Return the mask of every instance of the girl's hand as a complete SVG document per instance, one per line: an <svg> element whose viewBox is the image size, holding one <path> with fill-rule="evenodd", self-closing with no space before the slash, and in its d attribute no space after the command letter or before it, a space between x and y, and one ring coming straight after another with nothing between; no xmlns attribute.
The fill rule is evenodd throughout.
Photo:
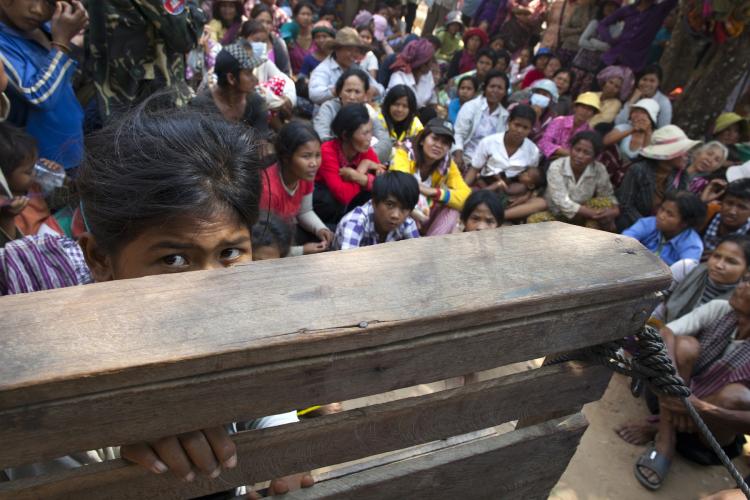
<svg viewBox="0 0 750 500"><path fill-rule="evenodd" d="M357 168L357 172L364 173L371 172L376 175L380 175L386 171L386 167L384 165L380 164L368 159L361 161Z"/></svg>
<svg viewBox="0 0 750 500"><path fill-rule="evenodd" d="M340 177L345 181L356 183L363 187L367 186L368 181L368 177L366 173L361 173L354 169L350 167L344 167L339 170Z"/></svg>
<svg viewBox="0 0 750 500"><path fill-rule="evenodd" d="M55 9L51 22L51 29L52 41L67 46L76 35L87 26L89 18L86 10L79 0L72 0L69 2L56 2Z"/></svg>
<svg viewBox="0 0 750 500"><path fill-rule="evenodd" d="M29 198L26 196L17 196L10 198L0 195L0 213L5 218L13 218L21 213L25 209L29 202Z"/></svg>
<svg viewBox="0 0 750 500"><path fill-rule="evenodd" d="M633 93L629 101L631 105L632 104L633 104L639 100L641 99L642 93L640 89L636 88Z"/></svg>
<svg viewBox="0 0 750 500"><path fill-rule="evenodd" d="M188 482L193 481L198 473L213 478L219 477L222 469L231 469L237 465L236 447L223 427L216 427L163 438L153 442L121 446L121 456L125 459L138 464L157 474L161 474L170 471L176 476Z"/></svg>
<svg viewBox="0 0 750 500"><path fill-rule="evenodd" d="M326 244L326 249L330 247L334 237L334 233L327 228L321 228L316 232L316 236L324 243Z"/></svg>
<svg viewBox="0 0 750 500"><path fill-rule="evenodd" d="M330 245L325 241L321 241L319 242L313 242L303 245L303 254L306 255L320 253L326 251Z"/></svg>
<svg viewBox="0 0 750 500"><path fill-rule="evenodd" d="M430 198L436 195L437 193L437 189L435 188L426 186L420 183L419 187L420 191L420 193L426 197Z"/></svg>
<svg viewBox="0 0 750 500"><path fill-rule="evenodd" d="M54 162L54 161L42 158L39 162L50 170L54 171L55 172L64 172L64 167L58 163Z"/></svg>

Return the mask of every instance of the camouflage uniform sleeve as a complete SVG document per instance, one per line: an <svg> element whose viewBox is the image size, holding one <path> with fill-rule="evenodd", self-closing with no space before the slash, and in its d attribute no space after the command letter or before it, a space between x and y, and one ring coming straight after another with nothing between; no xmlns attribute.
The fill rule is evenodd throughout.
<svg viewBox="0 0 750 500"><path fill-rule="evenodd" d="M164 8L164 0L133 0L133 2L142 13L145 18L152 24L170 49L177 53L186 54L196 47L207 19L196 0L187 0L183 13L172 15Z"/></svg>

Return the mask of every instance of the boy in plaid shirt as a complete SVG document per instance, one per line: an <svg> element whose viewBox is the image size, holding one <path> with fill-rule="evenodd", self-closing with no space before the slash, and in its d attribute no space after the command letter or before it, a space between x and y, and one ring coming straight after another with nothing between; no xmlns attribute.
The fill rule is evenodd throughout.
<svg viewBox="0 0 750 500"><path fill-rule="evenodd" d="M376 178L372 188L372 200L346 214L339 223L334 238L333 248L342 250L419 237L419 233L416 223L409 215L416 205L419 197L419 187L416 178L403 172L389 172Z"/></svg>

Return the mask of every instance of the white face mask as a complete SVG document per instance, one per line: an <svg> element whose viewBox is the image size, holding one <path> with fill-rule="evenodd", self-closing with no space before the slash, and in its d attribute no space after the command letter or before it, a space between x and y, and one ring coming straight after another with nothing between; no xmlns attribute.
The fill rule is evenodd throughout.
<svg viewBox="0 0 750 500"><path fill-rule="evenodd" d="M252 48L254 54L258 59L265 60L267 53L267 44L264 42L251 42L250 44Z"/></svg>
<svg viewBox="0 0 750 500"><path fill-rule="evenodd" d="M550 103L550 98L544 95L536 93L531 94L530 104L533 106L537 106L543 109L546 109Z"/></svg>

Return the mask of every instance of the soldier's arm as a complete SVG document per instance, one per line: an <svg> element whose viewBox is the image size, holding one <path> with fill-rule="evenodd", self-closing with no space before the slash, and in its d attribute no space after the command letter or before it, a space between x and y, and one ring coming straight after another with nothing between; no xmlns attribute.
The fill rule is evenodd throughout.
<svg viewBox="0 0 750 500"><path fill-rule="evenodd" d="M178 14L169 14L164 5L164 0L132 0L147 20L156 28L168 47L178 53L186 54L196 47L206 21L206 17L195 0L187 0L183 11Z"/></svg>

